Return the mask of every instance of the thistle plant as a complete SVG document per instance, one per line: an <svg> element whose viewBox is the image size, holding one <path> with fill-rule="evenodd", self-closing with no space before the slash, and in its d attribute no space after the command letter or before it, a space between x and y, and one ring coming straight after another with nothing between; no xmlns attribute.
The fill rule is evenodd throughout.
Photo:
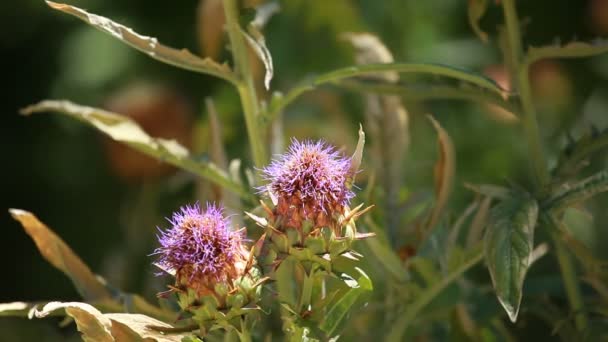
<svg viewBox="0 0 608 342"><path fill-rule="evenodd" d="M232 230L229 221L224 215L221 208L213 204L208 204L204 210L199 204L183 207L169 219L172 227L159 235L160 247L153 253L159 256L157 264L162 270L175 276L175 284L166 292L159 294L166 297L169 293L175 293L179 305L184 314L181 319L189 319L199 326L201 337L208 331L220 328L227 329L232 328L237 331L242 340L249 340L247 329L252 320L249 316L256 312L261 290L259 272L255 266L251 255L243 243L243 230Z"/></svg>
<svg viewBox="0 0 608 342"><path fill-rule="evenodd" d="M70 5L45 1L50 8L73 16L154 59L185 70L217 78L235 90L246 133L248 152L229 162L220 130L224 112L214 110L214 94L208 96L210 157L191 151L176 140L152 136L128 116L63 100L46 100L22 109L24 115L53 110L85 123L117 142L180 170L177 176L191 188L213 188L179 202L209 201L216 204L183 206L169 218L169 227L159 230L154 264L174 278L162 287L158 304L119 289L93 272L60 237L30 212L12 208L9 213L19 221L48 261L71 279L83 300L79 302L21 302L0 304L0 314L42 318L53 313L72 317L86 341L214 341L286 339L292 341L369 340L381 338L389 342L409 340L511 341L538 328L565 341L602 341L608 336L608 265L568 227L567 215L580 211L584 201L608 190L608 170L582 176L594 154L606 156L608 129L592 129L577 139L568 136L565 148L549 150L545 137L562 135L563 131L547 132L531 87L531 66L540 60L594 56L608 52L605 40L528 47L515 0L468 0L469 23L480 40L475 46L489 55L502 57L503 79L493 80L474 70L434 63L403 63L379 38L367 32L338 32L355 46L355 65L310 75L285 92L273 88L274 60L264 35L265 24L278 9L278 1L206 0L201 12L213 11L217 34L227 36L229 62L223 63L169 46L104 17ZM510 123L526 149L530 171L505 184L465 184L472 192L459 197L463 211L453 203L461 136L453 140L441 114L454 108L437 106L437 117L427 116L436 133L437 157L433 170L427 169L430 155L418 135L421 123L413 115L429 112L428 101L457 100L481 103L481 113L499 110ZM286 113L303 94L328 86L363 94L365 125L370 134L372 157L365 161L363 126L352 157L342 151L350 149L349 138L331 145L324 140L292 139L288 149L269 160L270 151L282 151L285 136L303 136L283 125ZM328 27L336 24L357 2L332 0L321 4ZM283 1L281 6L300 12L312 9L314 1ZM496 30L488 30L480 21L489 10L499 14ZM225 212L243 214L249 229L233 227ZM417 172L433 176L434 186L414 184ZM353 122L360 109L356 104L341 114ZM486 158L474 154L475 162L459 164L477 170ZM153 239L155 223L137 231ZM437 34L428 27L412 41ZM502 152L488 151L488 155L508 155L512 145ZM542 257L544 264L542 271L531 266ZM536 285L549 283L559 285L533 290ZM481 57L476 68L488 70ZM415 158L411 168L405 158ZM320 139L324 134L306 134Z"/></svg>
<svg viewBox="0 0 608 342"><path fill-rule="evenodd" d="M292 339L330 337L336 327L321 324L320 328L308 329L312 322L319 324L330 307L319 306L318 303L324 303L328 293L340 288L344 283L328 285L326 278L349 279L353 277L368 278L363 272L355 267L360 255L351 249L352 241L370 236L356 232L355 220L370 208L361 211L362 204L351 211L349 205L355 195L351 188L357 171L357 164L349 157L345 157L332 146L322 141L300 141L293 139L287 152L273 160L270 165L262 170L264 177L268 184L258 189L271 200L271 205L262 202L266 217L260 217L247 213L265 230L256 253L269 277L276 280L279 288L289 286L295 276L297 289L293 295L281 297L284 329ZM348 260L355 263L348 268L339 267L338 262Z"/></svg>

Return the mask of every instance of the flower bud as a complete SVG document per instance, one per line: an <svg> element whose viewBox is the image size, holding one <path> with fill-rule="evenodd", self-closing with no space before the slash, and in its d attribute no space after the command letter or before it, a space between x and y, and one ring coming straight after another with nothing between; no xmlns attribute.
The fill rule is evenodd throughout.
<svg viewBox="0 0 608 342"><path fill-rule="evenodd" d="M193 320L200 324L202 328L207 329L209 324L213 324L220 320L227 320L233 317L244 314L250 309L254 309L259 297L261 289L258 282L260 277L259 271L253 267L249 252L243 243L243 230L231 230L229 222L220 207L210 204L203 210L199 204L183 207L169 219L172 227L160 233L158 238L160 245L153 254L159 255L157 266L175 276L175 285L170 287L170 292L176 292L178 299L178 303L183 310L191 315Z"/></svg>

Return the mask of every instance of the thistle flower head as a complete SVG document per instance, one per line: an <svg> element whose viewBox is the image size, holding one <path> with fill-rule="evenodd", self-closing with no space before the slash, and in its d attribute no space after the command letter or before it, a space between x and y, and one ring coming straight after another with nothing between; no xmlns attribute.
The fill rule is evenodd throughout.
<svg viewBox="0 0 608 342"><path fill-rule="evenodd" d="M231 231L229 222L223 214L222 208L212 204L207 204L205 210L198 204L185 206L175 213L169 221L172 226L157 237L161 246L153 253L159 255L158 265L162 268L175 272L177 284L184 284L193 289L211 288L214 283L233 280L244 272L247 257L246 252L242 244L243 237L241 231Z"/></svg>
<svg viewBox="0 0 608 342"><path fill-rule="evenodd" d="M279 214L288 218L286 225L296 227L301 223L301 219L313 219L317 225L327 224L327 218L337 211L341 212L354 196L347 183L352 176L351 159L343 156L333 147L322 141L313 142L308 140L302 142L293 139L288 151L270 164L267 168L263 169L264 178L269 182L268 186L260 190L269 190L278 200L276 209Z"/></svg>

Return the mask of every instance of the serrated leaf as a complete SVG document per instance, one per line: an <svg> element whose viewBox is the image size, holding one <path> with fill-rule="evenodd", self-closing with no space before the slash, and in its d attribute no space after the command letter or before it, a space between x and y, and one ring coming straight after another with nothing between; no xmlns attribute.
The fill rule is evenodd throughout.
<svg viewBox="0 0 608 342"><path fill-rule="evenodd" d="M323 320L318 327L330 336L333 336L335 331L341 322L346 316L353 306L361 296L372 291L373 287L371 280L364 271L357 267L355 269L359 272L357 280L357 287L350 287L345 294L337 299L328 310Z"/></svg>
<svg viewBox="0 0 608 342"><path fill-rule="evenodd" d="M597 40L596 42L590 43L574 41L563 45L552 45L540 47L530 47L528 48L525 62L529 65L533 64L535 61L546 58L577 58L594 56L608 52L608 43L603 40Z"/></svg>
<svg viewBox="0 0 608 342"><path fill-rule="evenodd" d="M9 212L14 219L20 222L26 232L34 241L39 251L46 260L69 277L78 291L85 299L93 301L100 301L110 299L111 295L106 288L91 271L88 267L72 250L65 242L43 223L39 221L37 217L31 213L20 209L10 209Z"/></svg>
<svg viewBox="0 0 608 342"><path fill-rule="evenodd" d="M487 43L488 41L488 34L481 29L479 25L480 20L486 12L488 5L488 0L468 0L468 15L469 23L475 33L480 39L482 42Z"/></svg>
<svg viewBox="0 0 608 342"><path fill-rule="evenodd" d="M455 171L455 154L452 140L447 132L430 114L428 117L437 132L438 137L439 157L434 167L435 195L435 204L428 221L427 225L427 229L432 229L437 223L452 190Z"/></svg>
<svg viewBox="0 0 608 342"><path fill-rule="evenodd" d="M150 137L139 125L128 117L96 108L78 105L68 101L46 100L20 110L23 115L49 111L59 112L86 123L94 127L114 140L123 143L140 152L164 162L171 164L179 168L192 172L213 182L245 198L252 196L241 185L231 180L227 173L212 163L205 163L192 159L187 149L174 140Z"/></svg>
<svg viewBox="0 0 608 342"><path fill-rule="evenodd" d="M129 28L116 23L111 20L101 16L89 13L77 7L65 4L46 1L47 5L54 9L74 16L80 19L99 30L142 52L157 60L177 67L196 72L212 75L226 80L233 83L238 83L230 68L225 64L220 64L208 58L202 59L185 49L176 49L160 44L156 38L140 35Z"/></svg>
<svg viewBox="0 0 608 342"><path fill-rule="evenodd" d="M533 249L534 231L538 218L538 203L529 194L513 191L510 196L491 209L489 221L486 230L484 245L484 253L495 291L499 301L507 313L511 321L516 322L522 297L522 289L526 273L533 259Z"/></svg>
<svg viewBox="0 0 608 342"><path fill-rule="evenodd" d="M594 175L572 185L566 185L561 188L546 201L543 206L553 211L558 212L574 205L582 202L592 197L597 194L608 191L608 170L604 170Z"/></svg>
<svg viewBox="0 0 608 342"><path fill-rule="evenodd" d="M563 178L567 178L575 175L582 165L584 165L584 161L593 154L602 150L608 146L608 129L598 132L592 129L589 133L583 135L575 141L572 141L565 147L564 151L560 156L556 167L553 173L558 177Z"/></svg>

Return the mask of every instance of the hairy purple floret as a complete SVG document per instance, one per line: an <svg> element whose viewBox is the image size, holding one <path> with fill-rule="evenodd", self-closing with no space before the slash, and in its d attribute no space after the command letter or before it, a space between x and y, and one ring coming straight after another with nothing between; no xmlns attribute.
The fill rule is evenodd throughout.
<svg viewBox="0 0 608 342"><path fill-rule="evenodd" d="M242 243L243 237L241 231L232 231L228 220L223 214L223 209L213 204L207 204L204 211L198 203L191 206L187 205L175 212L169 221L172 227L160 233L158 239L161 246L154 251L159 257L158 264L161 268L174 271L178 281L182 281L205 285L211 282L226 280L235 276L236 266L243 258L243 248Z"/></svg>
<svg viewBox="0 0 608 342"><path fill-rule="evenodd" d="M354 194L349 188L347 183L353 175L351 168L351 159L343 156L332 146L322 141L314 141L306 140L302 142L292 138L292 142L287 152L271 162L263 171L264 178L269 182L268 189L279 199L279 204L284 203L300 206L304 211L306 217L320 213L330 214L335 210L348 205ZM267 187L261 190L267 191Z"/></svg>

